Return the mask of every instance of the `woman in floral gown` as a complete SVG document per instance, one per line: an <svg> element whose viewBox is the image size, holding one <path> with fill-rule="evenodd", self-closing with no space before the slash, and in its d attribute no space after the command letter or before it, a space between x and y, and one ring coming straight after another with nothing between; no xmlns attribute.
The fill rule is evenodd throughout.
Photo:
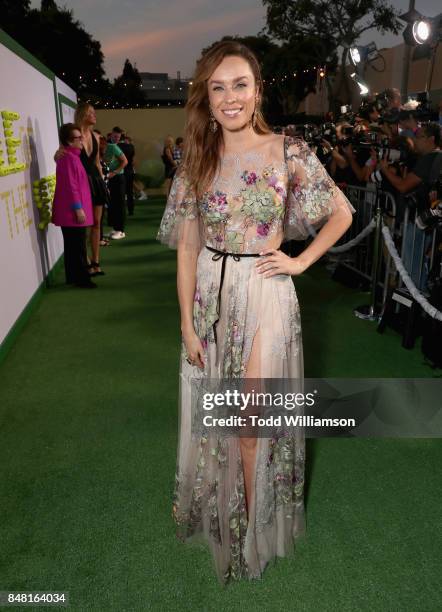
<svg viewBox="0 0 442 612"><path fill-rule="evenodd" d="M177 282L181 316L182 343L179 394L179 439L174 506L174 517L180 537L185 540L205 540L210 546L219 580L260 577L268 561L288 555L293 549L294 540L305 532L304 505L305 440L302 431L281 437L265 438L196 434L192 426L192 380L253 380L271 378L302 379L304 375L300 311L292 277L302 273L328 250L350 226L354 209L323 168L316 156L302 140L273 134L266 125L260 110L263 88L258 62L250 50L237 42L229 41L216 44L199 59L188 100L184 159L174 179L158 234L158 240L177 250ZM299 257L291 258L278 249L284 240L307 238L310 226L317 228L322 225L321 231Z"/></svg>

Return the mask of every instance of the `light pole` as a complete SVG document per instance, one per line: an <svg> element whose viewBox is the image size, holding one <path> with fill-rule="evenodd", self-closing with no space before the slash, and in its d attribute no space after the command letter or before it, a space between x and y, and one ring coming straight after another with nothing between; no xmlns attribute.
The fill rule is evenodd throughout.
<svg viewBox="0 0 442 612"><path fill-rule="evenodd" d="M408 96L408 88L409 70L411 55L412 48L409 44L405 44L403 59L402 81L401 88L402 96L402 100L404 103L407 102ZM409 13L414 12L415 4L415 0L410 0L409 5Z"/></svg>

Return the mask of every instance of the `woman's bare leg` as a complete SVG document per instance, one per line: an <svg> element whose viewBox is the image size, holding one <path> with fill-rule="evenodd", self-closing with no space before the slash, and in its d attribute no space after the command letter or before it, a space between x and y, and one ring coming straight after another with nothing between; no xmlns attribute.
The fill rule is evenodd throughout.
<svg viewBox="0 0 442 612"><path fill-rule="evenodd" d="M246 496L246 502L248 515L249 517L254 498L254 488L255 466L257 439L256 437L240 437L240 447L243 467ZM260 329L255 335L249 360L247 366L245 377L247 379L259 379L261 375L261 371L260 362L261 358L260 335ZM255 388L257 384L253 383L249 385L246 381L244 393L260 391ZM253 411L255 413L258 408Z"/></svg>
<svg viewBox="0 0 442 612"><path fill-rule="evenodd" d="M94 224L91 228L91 232L90 239L91 245L92 261L99 262L100 242L100 233L101 219L103 211L103 206L94 206L93 209L94 220ZM97 271L101 270L99 266L96 270Z"/></svg>

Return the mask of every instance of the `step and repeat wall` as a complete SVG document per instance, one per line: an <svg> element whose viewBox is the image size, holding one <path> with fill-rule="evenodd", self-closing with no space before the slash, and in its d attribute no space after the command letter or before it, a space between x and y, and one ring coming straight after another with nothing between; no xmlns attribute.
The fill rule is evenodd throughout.
<svg viewBox="0 0 442 612"><path fill-rule="evenodd" d="M0 75L2 85L0 91L0 334L1 344L28 303L63 252L63 242L60 229L49 224L51 200L54 186L55 172L54 154L58 147L58 125L72 120L77 94L0 29Z"/></svg>

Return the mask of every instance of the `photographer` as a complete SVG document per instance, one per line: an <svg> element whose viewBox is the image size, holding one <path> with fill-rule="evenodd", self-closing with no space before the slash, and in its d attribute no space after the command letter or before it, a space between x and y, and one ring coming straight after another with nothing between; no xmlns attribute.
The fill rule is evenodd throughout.
<svg viewBox="0 0 442 612"><path fill-rule="evenodd" d="M404 179L415 166L417 159L414 140L400 135L398 129L398 123L399 117L397 114L397 121L392 121L390 116L383 116L385 123L382 127L388 128L388 133L391 135L386 137L385 130L377 135L376 141L371 150L371 165L369 173L369 178L370 182L380 185L382 190L391 193L395 196L413 190L418 183L410 178L404 183ZM403 211L399 207L397 219L399 223Z"/></svg>
<svg viewBox="0 0 442 612"><path fill-rule="evenodd" d="M418 289L422 291L427 291L428 263L427 251L431 242L431 233L426 230L430 223L426 219L430 205L430 192L433 184L438 178L442 170L442 154L440 150L441 138L441 131L438 123L428 123L419 128L416 133L415 144L416 151L419 156L412 170L404 177L396 176L391 170L387 161L383 159L379 163L381 171L395 187L399 193L410 194L406 201L409 211L409 220L405 228L404 265ZM416 211L418 213L415 226Z"/></svg>
<svg viewBox="0 0 442 612"><path fill-rule="evenodd" d="M363 125L366 129L370 129L373 124L378 124L380 118L380 114L376 102L371 102L364 105L359 109L358 116L361 120L359 125Z"/></svg>
<svg viewBox="0 0 442 612"><path fill-rule="evenodd" d="M410 172L403 177L397 175L391 168L388 160L384 158L379 161L379 168L382 173L395 189L402 194L407 193L415 189L422 183L428 182L432 165L435 157L440 155L441 131L437 123L428 123L417 130L415 138L415 149L419 156L418 160Z"/></svg>
<svg viewBox="0 0 442 612"><path fill-rule="evenodd" d="M364 185L368 179L369 173L366 163L370 155L369 151L365 151L361 149L354 151L351 142L355 128L347 123L342 123L336 125L336 137L337 143L335 148L325 139L321 142L328 147L331 153L331 157L327 168L330 174L337 183L343 183L353 185Z"/></svg>
<svg viewBox="0 0 442 612"><path fill-rule="evenodd" d="M410 110L402 110L399 115L399 123L400 135L404 137L411 138L414 142L415 137L420 125L416 119L415 114Z"/></svg>
<svg viewBox="0 0 442 612"><path fill-rule="evenodd" d="M395 88L389 88L385 90L385 95L387 103L386 112L390 112L395 110L397 111L401 109L401 94L399 89Z"/></svg>

